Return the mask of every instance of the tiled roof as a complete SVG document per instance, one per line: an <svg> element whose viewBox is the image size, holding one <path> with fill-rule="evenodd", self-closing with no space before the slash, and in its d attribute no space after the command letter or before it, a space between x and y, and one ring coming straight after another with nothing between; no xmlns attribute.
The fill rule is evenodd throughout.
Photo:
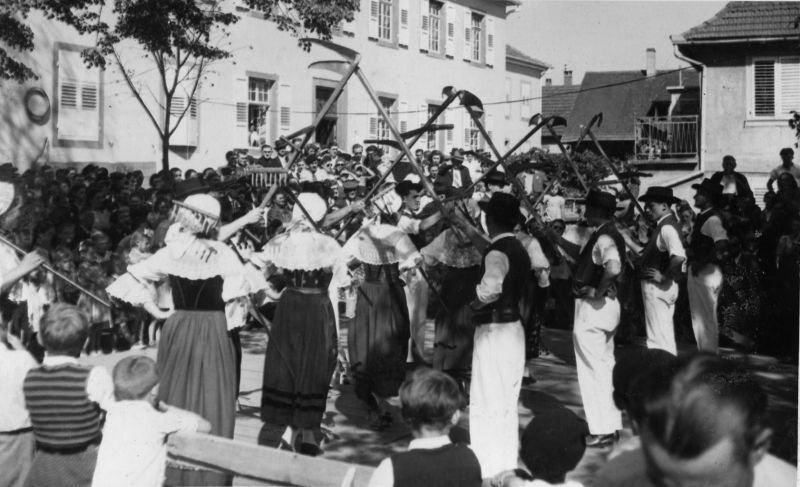
<svg viewBox="0 0 800 487"><path fill-rule="evenodd" d="M724 40L758 38L779 38L792 37L800 39L800 28L796 27L800 16L800 2L796 1L778 2L760 1L758 2L730 2L712 18L690 29L674 38L674 43L709 42Z"/></svg>
<svg viewBox="0 0 800 487"><path fill-rule="evenodd" d="M580 136L581 124L588 122L596 113L603 112L602 126L593 131L599 140L613 140L622 141L634 139L634 117L647 115L654 102L669 102L670 98L667 87L677 86L682 81L684 87L697 89L699 85L699 75L694 70L684 69L680 74L676 71L658 71L655 76L647 77L644 71L586 72L570 113L566 118L568 124L565 130L563 141L568 142L575 141Z"/></svg>
<svg viewBox="0 0 800 487"><path fill-rule="evenodd" d="M552 66L545 62L531 57L525 54L519 50L507 44L506 47L506 57L509 58L536 65L542 68L548 69L552 67Z"/></svg>
<svg viewBox="0 0 800 487"><path fill-rule="evenodd" d="M565 118L569 116L576 98L580 89L580 85L560 85L556 86L542 86L542 116L545 117L555 115L561 116ZM559 135L563 134L565 127L558 126L554 128Z"/></svg>

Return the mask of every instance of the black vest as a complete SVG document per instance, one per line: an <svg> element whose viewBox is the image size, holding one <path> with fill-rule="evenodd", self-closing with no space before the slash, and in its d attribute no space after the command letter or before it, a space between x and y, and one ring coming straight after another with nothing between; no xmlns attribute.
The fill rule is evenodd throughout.
<svg viewBox="0 0 800 487"><path fill-rule="evenodd" d="M712 209L697 216L691 235L691 241L689 247L690 252L689 256L692 263L699 263L703 265L710 263L716 263L717 260L716 255L715 244L713 239L701 233L701 229L705 222L713 216L720 217L716 209Z"/></svg>
<svg viewBox="0 0 800 487"><path fill-rule="evenodd" d="M617 248L622 263L624 263L625 253L625 243L622 237L616 228L613 222L607 222L598 228L592 235L580 254L574 274L573 283L573 292L577 295L580 289L584 286L597 287L600 283L604 274L604 267L601 265L596 265L592 259L592 250L600 236L606 235L612 238Z"/></svg>
<svg viewBox="0 0 800 487"><path fill-rule="evenodd" d="M433 449L415 449L395 455L391 457L395 487L418 487L422 486L451 487L479 487L482 481L480 465L474 453L468 446L461 444L452 444Z"/></svg>
<svg viewBox="0 0 800 487"><path fill-rule="evenodd" d="M529 257L525 249L516 237L510 235L491 244L486 248L481 265L480 276L484 275L486 270L485 265L485 258L493 250L501 252L507 256L509 263L509 269L503 282L501 294L496 301L483 307L474 314L473 321L477 324L511 322L521 320L520 309L520 304L526 288L528 274L531 266Z"/></svg>
<svg viewBox="0 0 800 487"><path fill-rule="evenodd" d="M641 268L655 268L663 273L668 269L671 257L668 251L663 251L659 250L656 241L663 227L667 226L671 226L680 234L681 230L678 225L678 221L674 215L669 214L659 222L649 241L643 250L641 258Z"/></svg>

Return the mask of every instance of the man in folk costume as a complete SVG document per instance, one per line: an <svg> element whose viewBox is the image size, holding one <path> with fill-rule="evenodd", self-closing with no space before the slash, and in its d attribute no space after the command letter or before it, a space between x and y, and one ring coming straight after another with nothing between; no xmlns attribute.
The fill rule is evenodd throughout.
<svg viewBox="0 0 800 487"><path fill-rule="evenodd" d="M681 233L678 221L670 207L681 200L674 197L671 188L652 186L639 200L645 203L647 213L656 224L655 230L644 247L637 245L629 235L622 234L628 246L640 253L640 267L641 285L647 334L647 347L660 349L677 355L673 319L678 293L678 280L682 275L686 254L680 237Z"/></svg>
<svg viewBox="0 0 800 487"><path fill-rule="evenodd" d="M689 240L689 270L687 278L687 288L693 328L699 350L718 353L718 331L717 308L719 295L723 280L723 275L719 264L727 254L728 236L716 207L717 202L722 195L722 187L706 178L699 184L691 185L697 191L694 197L695 205L700 211L696 218Z"/></svg>
<svg viewBox="0 0 800 487"><path fill-rule="evenodd" d="M481 268L481 280L476 289L477 298L471 305L474 311L475 334L470 393L470 427L471 443L481 465L483 478L492 477L503 471L516 468L518 453L518 415L517 406L525 363L525 343L520 311L520 304L531 264L527 252L513 233L514 226L522 220L518 200L509 194L495 193L489 201L478 203L485 214L491 241L485 250Z"/></svg>
<svg viewBox="0 0 800 487"><path fill-rule="evenodd" d="M559 241L564 249L576 258L577 266L574 273L573 292L576 298L573 337L579 386L590 434L585 439L586 447L599 447L614 444L622 427L621 414L613 400L612 372L615 363L614 350L614 336L620 321L620 304L617 298L617 280L621 273L625 243L612 221L617 201L612 194L594 189L587 194L585 216L593 232L583 249L579 251L578 246L559 237Z"/></svg>
<svg viewBox="0 0 800 487"><path fill-rule="evenodd" d="M423 188L421 183L415 183L409 180L404 180L395 186L395 191L402 199L402 203L398 212L397 227L408 235L418 250L426 245L422 233L436 224L443 217L439 211L421 220L417 215L420 208L420 200ZM410 329L412 343L411 354L415 362L425 362L423 355L426 317L429 287L422 275L420 269L415 267L406 272L405 279L406 286L404 287L409 311Z"/></svg>

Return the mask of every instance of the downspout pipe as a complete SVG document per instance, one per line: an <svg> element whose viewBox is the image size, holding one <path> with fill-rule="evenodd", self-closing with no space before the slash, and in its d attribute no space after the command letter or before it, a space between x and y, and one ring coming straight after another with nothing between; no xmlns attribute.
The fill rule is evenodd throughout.
<svg viewBox="0 0 800 487"><path fill-rule="evenodd" d="M707 102L707 86L706 65L699 61L688 57L680 52L678 46L670 36L670 38L673 43L673 54L678 59L688 63L697 69L699 67L701 83L701 103L700 126L700 149L698 154L699 170L704 172L705 168L706 138L702 135L705 128L704 118L705 118Z"/></svg>

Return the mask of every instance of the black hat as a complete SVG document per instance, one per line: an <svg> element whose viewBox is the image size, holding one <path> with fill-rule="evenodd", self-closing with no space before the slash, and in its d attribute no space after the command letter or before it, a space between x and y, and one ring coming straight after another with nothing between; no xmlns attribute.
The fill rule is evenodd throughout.
<svg viewBox="0 0 800 487"><path fill-rule="evenodd" d="M487 185L505 186L509 184L508 180L507 180L505 175L501 172L497 170L489 171L482 181Z"/></svg>
<svg viewBox="0 0 800 487"><path fill-rule="evenodd" d="M209 192L211 188L202 180L199 178L193 178L181 181L175 185L174 190L175 199L182 199L188 196L195 194L205 193Z"/></svg>
<svg viewBox="0 0 800 487"><path fill-rule="evenodd" d="M691 187L696 190L704 192L709 195L713 197L719 197L722 193L722 187L720 184L712 182L709 178L705 178L698 184L693 184Z"/></svg>
<svg viewBox="0 0 800 487"><path fill-rule="evenodd" d="M403 180L395 186L395 192L402 197L407 196L412 190L420 192L424 186L420 183L415 183L410 180Z"/></svg>
<svg viewBox="0 0 800 487"><path fill-rule="evenodd" d="M573 412L563 406L558 408L537 413L524 429L520 441L520 457L536 479L541 479L551 483L560 483L564 481L566 473L573 470L582 457L585 451L584 436L589 433L588 425Z"/></svg>
<svg viewBox="0 0 800 487"><path fill-rule="evenodd" d="M509 194L500 192L494 192L490 200L478 202L479 207L488 215L508 225L512 226L519 222L525 221L519 207L519 201L513 196Z"/></svg>
<svg viewBox="0 0 800 487"><path fill-rule="evenodd" d="M281 139L278 139L275 143L274 145L276 150L279 150L287 147L289 144L285 141Z"/></svg>
<svg viewBox="0 0 800 487"><path fill-rule="evenodd" d="M585 202L587 209L589 208L602 210L609 214L613 214L616 209L616 199L613 194L596 189L591 189L586 197Z"/></svg>
<svg viewBox="0 0 800 487"><path fill-rule="evenodd" d="M464 158L463 152L462 150L457 148L453 148L451 151L450 158L451 160L456 161L463 162Z"/></svg>
<svg viewBox="0 0 800 487"><path fill-rule="evenodd" d="M344 191L346 192L355 191L358 189L359 183L356 181L351 179L351 180L344 181L343 186Z"/></svg>
<svg viewBox="0 0 800 487"><path fill-rule="evenodd" d="M680 199L673 196L672 188L666 187L652 186L647 189L645 194L639 197L639 201L647 202L650 201L654 201L671 205L680 202Z"/></svg>

